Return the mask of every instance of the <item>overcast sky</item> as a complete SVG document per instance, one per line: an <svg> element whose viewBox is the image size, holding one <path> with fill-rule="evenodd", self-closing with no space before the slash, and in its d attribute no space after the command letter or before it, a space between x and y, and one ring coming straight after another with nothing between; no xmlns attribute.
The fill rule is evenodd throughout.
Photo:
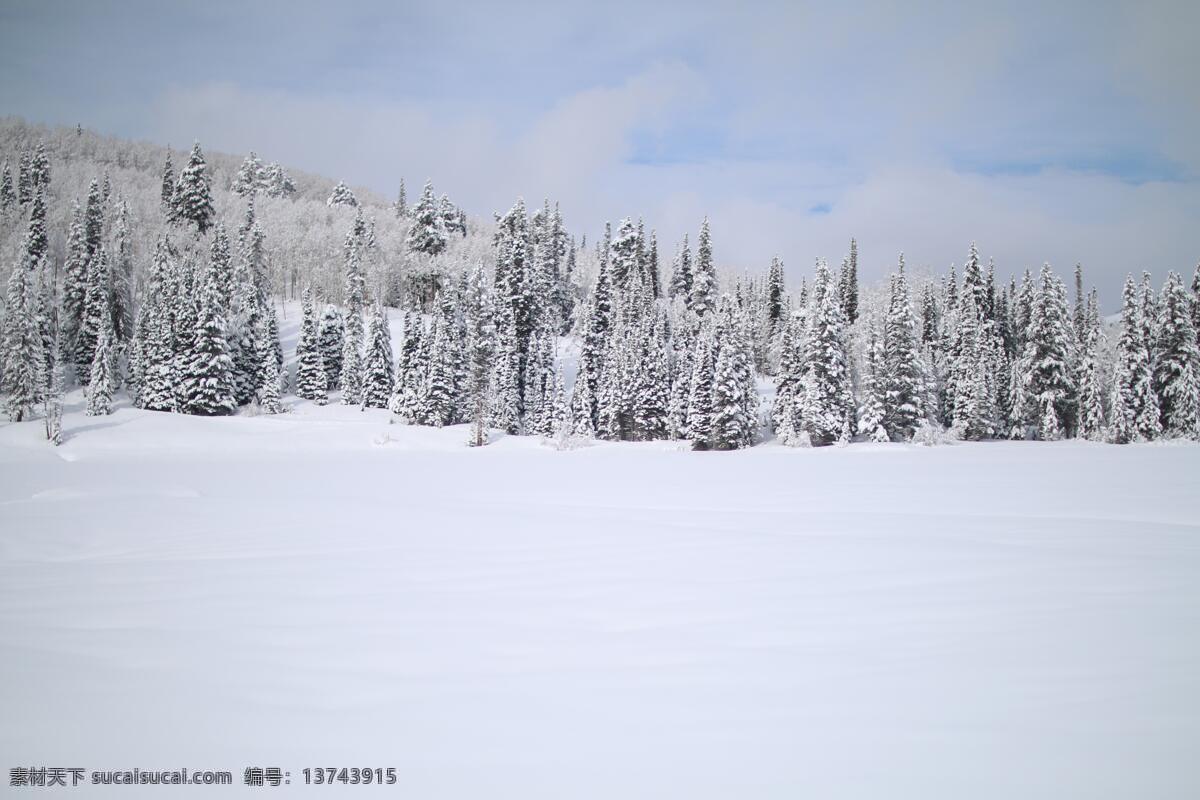
<svg viewBox="0 0 1200 800"><path fill-rule="evenodd" d="M858 237L865 277L881 276L904 250L908 264L942 269L962 261L973 238L1002 275L1049 261L1065 273L1079 260L1112 304L1125 271L1193 272L1200 249L1200 2L1044 3L629 3L506 3L30 2L3 1L0 5L0 113L187 147L196 138L207 148L261 156L393 195L402 176L412 192L428 177L474 215L505 209L518 197L559 199L571 230L594 236L606 220L641 215L659 231L662 251L709 214L718 261L759 271L777 253L795 276L820 256L840 262L851 235Z"/></svg>

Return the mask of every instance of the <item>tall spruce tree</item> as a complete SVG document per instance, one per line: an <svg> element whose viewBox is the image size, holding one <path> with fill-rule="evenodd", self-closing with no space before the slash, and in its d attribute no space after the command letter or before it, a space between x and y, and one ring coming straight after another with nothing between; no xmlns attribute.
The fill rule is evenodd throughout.
<svg viewBox="0 0 1200 800"><path fill-rule="evenodd" d="M363 368L362 395L361 403L364 408L386 408L391 394L393 378L393 367L391 339L387 323L386 313L381 304L377 303L367 329L367 345Z"/></svg>
<svg viewBox="0 0 1200 800"><path fill-rule="evenodd" d="M115 369L113 346L113 338L110 321L106 319L103 323L95 347L93 360L89 367L89 376L85 413L89 416L101 416L111 414L115 385L113 377Z"/></svg>
<svg viewBox="0 0 1200 800"><path fill-rule="evenodd" d="M327 401L327 391L326 374L319 347L316 316L313 305L311 288L305 288L302 298L302 320L299 340L296 351L297 363L296 395L301 398L311 400L318 405L325 405Z"/></svg>
<svg viewBox="0 0 1200 800"><path fill-rule="evenodd" d="M222 295L224 279L223 266L211 259L201 280L195 327L191 337L191 347L185 375L184 399L180 406L185 413L203 416L220 416L233 414L237 407L235 392L234 365L229 353Z"/></svg>
<svg viewBox="0 0 1200 800"><path fill-rule="evenodd" d="M3 325L3 355L2 364L3 386L6 393L6 410L11 420L19 422L32 416L40 395L40 377L44 368L44 352L37 316L34 282L38 267L26 247L19 262L15 264L9 276Z"/></svg>
<svg viewBox="0 0 1200 800"><path fill-rule="evenodd" d="M709 222L706 216L700 230L695 268L691 290L691 308L697 315L702 316L715 309L717 294L717 279L713 257Z"/></svg>
<svg viewBox="0 0 1200 800"><path fill-rule="evenodd" d="M922 401L923 391L923 372L916 338L915 325L902 253L897 273L891 282L889 304L884 325L882 370L884 393L884 424L890 438L897 441L906 441L912 438L919 422L925 415Z"/></svg>
<svg viewBox="0 0 1200 800"><path fill-rule="evenodd" d="M1121 332L1117 343L1111 409L1110 435L1115 443L1128 443L1153 436L1157 432L1151 422L1157 423L1159 415L1157 399L1154 393L1150 360L1141 317L1141 305L1137 289L1131 276L1127 276L1123 290L1121 320Z"/></svg>
<svg viewBox="0 0 1200 800"><path fill-rule="evenodd" d="M211 228L215 217L206 162L197 141L193 146L186 166L181 173L174 189L171 220L180 224L195 226L197 233L202 236Z"/></svg>
<svg viewBox="0 0 1200 800"><path fill-rule="evenodd" d="M1087 301L1081 325L1083 334L1080 358L1079 417L1078 434L1082 439L1103 440L1106 430L1103 377L1101 371L1101 358L1105 340L1099 317L1097 297L1094 289Z"/></svg>
<svg viewBox="0 0 1200 800"><path fill-rule="evenodd" d="M1191 318L1191 301L1180 275L1171 271L1162 290L1160 322L1156 343L1158 355L1154 363L1154 385L1161 413L1163 433L1171 437L1200 438L1200 348L1197 344L1197 334Z"/></svg>
<svg viewBox="0 0 1200 800"><path fill-rule="evenodd" d="M447 236L434 193L432 182L428 180L417 203L412 210L412 222L408 232L406 242L410 251L432 256L442 252L447 247Z"/></svg>
<svg viewBox="0 0 1200 800"><path fill-rule="evenodd" d="M807 366L803 381L804 398L803 427L809 434L812 444L825 445L834 443L841 435L846 419L853 414L853 401L848 360L843 339L844 320L840 301L825 262L819 259L817 266L812 315L807 342Z"/></svg>

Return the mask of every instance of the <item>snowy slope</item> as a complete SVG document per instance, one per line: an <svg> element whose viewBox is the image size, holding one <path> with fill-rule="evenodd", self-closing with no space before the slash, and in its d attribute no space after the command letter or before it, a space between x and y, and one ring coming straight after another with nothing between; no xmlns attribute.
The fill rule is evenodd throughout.
<svg viewBox="0 0 1200 800"><path fill-rule="evenodd" d="M1192 798L1200 795L1200 491L1200 446L991 443L926 449L892 444L796 451L771 445L730 453L691 453L674 444L605 444L564 453L515 436L478 450L464 448L465 427L436 430L389 425L386 413L300 404L290 416L208 420L122 409L109 418L67 415L68 442L56 450L39 440L39 423L0 426L0 749L5 765L222 769L280 765L298 782L304 766L395 766L400 780L391 790L355 787L344 793L422 798L964 798ZM144 790L146 797L261 792L236 789ZM88 797L136 795L88 786Z"/></svg>

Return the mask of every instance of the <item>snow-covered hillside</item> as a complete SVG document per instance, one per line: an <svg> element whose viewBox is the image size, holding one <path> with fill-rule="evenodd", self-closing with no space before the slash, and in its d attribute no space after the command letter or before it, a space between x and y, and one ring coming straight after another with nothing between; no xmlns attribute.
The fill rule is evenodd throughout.
<svg viewBox="0 0 1200 800"><path fill-rule="evenodd" d="M239 792L246 766L280 766L299 784L306 766L397 767L397 787L354 791L417 798L861 797L1184 798L1200 796L1194 757L1200 731L1200 446L993 442L931 448L863 444L806 451L767 445L731 453L692 453L679 443L607 443L561 453L532 438L510 437L470 450L465 426L436 429L389 424L386 412L299 404L292 415L211 419L119 408L111 417L84 418L77 393L69 405L62 447L45 444L40 421L0 426L0 748L6 767L42 764L104 769L217 769L233 771ZM136 794L88 786L89 797Z"/></svg>

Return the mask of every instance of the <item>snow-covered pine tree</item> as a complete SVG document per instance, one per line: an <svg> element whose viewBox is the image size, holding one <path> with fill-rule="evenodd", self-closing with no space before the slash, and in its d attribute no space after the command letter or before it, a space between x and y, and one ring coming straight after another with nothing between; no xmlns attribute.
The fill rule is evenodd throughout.
<svg viewBox="0 0 1200 800"><path fill-rule="evenodd" d="M296 396L313 401L318 405L325 405L327 401L327 393L326 374L319 347L317 324L310 286L306 287L302 296L302 319L300 336L296 351L297 366Z"/></svg>
<svg viewBox="0 0 1200 800"><path fill-rule="evenodd" d="M238 231L237 254L232 274L232 286L227 339L234 368L235 396L239 405L249 403L260 389L264 376L262 369L263 353L265 349L274 349L278 346L269 328L272 312L268 303L265 273L264 233L256 217L253 197L248 201L244 220ZM281 349L278 360L282 363Z"/></svg>
<svg viewBox="0 0 1200 800"><path fill-rule="evenodd" d="M90 261L87 273L87 281L84 305L76 337L74 354L77 373L81 378L87 378L90 374L96 348L101 332L112 327L112 321L110 264L106 249L101 249Z"/></svg>
<svg viewBox="0 0 1200 800"><path fill-rule="evenodd" d="M2 363L3 387L7 394L5 403L8 416L16 423L31 417L40 395L40 377L44 370L45 358L37 314L34 282L39 266L31 257L27 246L9 276L3 325L3 356Z"/></svg>
<svg viewBox="0 0 1200 800"><path fill-rule="evenodd" d="M393 380L393 364L391 343L385 312L381 304L377 303L367 329L367 348L363 366L362 395L362 407L367 408L387 408L391 393Z"/></svg>
<svg viewBox="0 0 1200 800"><path fill-rule="evenodd" d="M491 371L491 361L494 344L494 333L489 298L486 290L483 265L478 263L469 274L464 295L464 305L466 366L465 403L471 427L469 445L481 446L487 443L486 419L488 382Z"/></svg>
<svg viewBox="0 0 1200 800"><path fill-rule="evenodd" d="M713 258L710 229L708 218L705 217L700 230L695 268L692 280L690 308L701 317L715 309L717 294L717 278Z"/></svg>
<svg viewBox="0 0 1200 800"><path fill-rule="evenodd" d="M687 414L688 434L693 443L693 448L699 450L708 450L712 444L714 408L714 396L713 389L717 364L717 345L711 321L705 319L696 338L692 360L691 391Z"/></svg>
<svg viewBox="0 0 1200 800"><path fill-rule="evenodd" d="M206 164L198 142L192 148L187 166L182 171L174 189L171 221L187 225L194 225L199 235L205 235L212 225L215 216Z"/></svg>
<svg viewBox="0 0 1200 800"><path fill-rule="evenodd" d="M368 231L360 211L349 234L344 248L345 266L345 285L344 290L346 310L344 321L343 347L339 380L342 390L342 403L348 405L360 405L362 398L362 353L364 341L363 315L366 299L366 290L362 264L368 245Z"/></svg>
<svg viewBox="0 0 1200 800"><path fill-rule="evenodd" d="M281 375L280 366L275 357L273 352L267 351L263 362L264 382L260 393L259 406L261 413L272 415L283 413L285 409L281 400Z"/></svg>
<svg viewBox="0 0 1200 800"><path fill-rule="evenodd" d="M221 416L233 414L237 407L235 392L234 365L230 355L225 333L226 325L223 309L223 292L226 279L223 264L210 260L200 283L196 323L191 339L191 347L184 380L184 398L180 409L186 413L203 416ZM180 333L186 336L186 330Z"/></svg>
<svg viewBox="0 0 1200 800"><path fill-rule="evenodd" d="M975 303L981 322L989 320L987 305L986 287L976 243L972 241L970 245L968 257L963 267L960 301L968 293L973 295Z"/></svg>
<svg viewBox="0 0 1200 800"><path fill-rule="evenodd" d="M459 231L459 217L458 210L450 200L447 194L443 193L440 198L438 204L438 212L441 218L442 224L442 228L448 236L455 233L465 233L465 231Z"/></svg>
<svg viewBox="0 0 1200 800"><path fill-rule="evenodd" d="M327 387L336 388L339 384L342 360L342 352L344 345L344 322L341 314L333 304L326 304L318 325L318 343L326 375Z"/></svg>
<svg viewBox="0 0 1200 800"><path fill-rule="evenodd" d="M407 235L406 243L410 251L432 256L442 252L447 246L447 236L434 194L432 182L428 180L417 203L412 210L412 222Z"/></svg>
<svg viewBox="0 0 1200 800"><path fill-rule="evenodd" d="M635 390L634 428L638 439L647 441L669 438L670 388L667 353L666 319L657 316L646 320L643 326L640 365L635 376Z"/></svg>
<svg viewBox="0 0 1200 800"><path fill-rule="evenodd" d="M722 450L738 449L752 444L756 433L756 414L757 404L744 310L738 308L727 295L722 297L718 311L721 318L721 325L717 333L718 353L714 370L712 393L713 411L709 438L713 449Z"/></svg>
<svg viewBox="0 0 1200 800"><path fill-rule="evenodd" d="M409 215L409 211L404 180L402 177L399 183L399 189L396 202L393 205L393 211L397 219L406 219Z"/></svg>
<svg viewBox="0 0 1200 800"><path fill-rule="evenodd" d="M117 204L117 214L114 226L112 247L113 259L110 270L112 323L116 342L120 344L128 343L133 337L134 314L133 297L134 274L133 251L129 218L129 207L127 202L122 201Z"/></svg>
<svg viewBox="0 0 1200 800"><path fill-rule="evenodd" d="M422 350L422 323L419 315L405 312L403 316L403 338L398 358L395 365L395 376L392 393L388 408L406 422L416 422L418 397L424 377L423 368L420 354Z"/></svg>
<svg viewBox="0 0 1200 800"><path fill-rule="evenodd" d="M846 417L852 414L854 409L849 370L849 364L843 340L844 320L839 299L825 262L819 259L817 263L812 315L809 325L806 356L807 366L802 383L805 396L803 426L814 445L831 445L840 437Z"/></svg>
<svg viewBox="0 0 1200 800"><path fill-rule="evenodd" d="M453 423L456 403L454 380L452 345L446 320L439 315L434 321L429 337L429 354L418 403L417 421L422 424L440 427Z"/></svg>
<svg viewBox="0 0 1200 800"><path fill-rule="evenodd" d="M674 259L668 292L671 298L682 297L690 309L693 278L690 249L686 233L679 249Z"/></svg>
<svg viewBox="0 0 1200 800"><path fill-rule="evenodd" d="M922 401L923 393L923 369L915 332L915 323L904 266L903 254L900 255L898 271L891 281L889 303L883 331L883 360L881 364L884 398L884 424L890 439L897 441L909 441L921 420L926 416Z"/></svg>
<svg viewBox="0 0 1200 800"><path fill-rule="evenodd" d="M9 161L5 160L0 171L0 210L7 210L17 205L17 197L10 166Z"/></svg>
<svg viewBox="0 0 1200 800"><path fill-rule="evenodd" d="M231 191L240 196L249 197L267 188L267 172L261 160L254 151L250 151L249 155L244 159L235 176L230 187Z"/></svg>
<svg viewBox="0 0 1200 800"><path fill-rule="evenodd" d="M34 150L30 162L30 180L34 193L39 189L48 189L51 176L50 163L46 148L45 141L40 141Z"/></svg>
<svg viewBox="0 0 1200 800"><path fill-rule="evenodd" d="M1087 302L1082 322L1083 342L1080 357L1080 390L1078 435L1082 438L1100 441L1104 438L1105 432L1104 384L1101 372L1101 360L1104 343L1104 335L1099 319L1098 304L1095 290L1093 290Z"/></svg>
<svg viewBox="0 0 1200 800"><path fill-rule="evenodd" d="M113 339L110 320L106 318L103 322L94 349L94 358L88 369L89 375L85 413L89 416L104 416L112 413L112 401L115 388L113 377L115 368L113 346Z"/></svg>
<svg viewBox="0 0 1200 800"><path fill-rule="evenodd" d="M847 324L853 324L858 320L859 312L858 252L856 238L851 238L848 262L848 270L843 297L843 309Z"/></svg>
<svg viewBox="0 0 1200 800"><path fill-rule="evenodd" d="M884 424L887 376L883 373L884 357L884 348L873 325L868 331L868 341L861 392L862 400L858 417L858 429L869 441L880 443L891 441Z"/></svg>
<svg viewBox="0 0 1200 800"><path fill-rule="evenodd" d="M272 162L266 167L265 190L267 196L275 198L289 197L297 191L292 179L277 162Z"/></svg>
<svg viewBox="0 0 1200 800"><path fill-rule="evenodd" d="M1044 264L1035 293L1024 358L1029 371L1028 390L1031 396L1037 398L1037 410L1040 414L1039 433L1057 431L1059 436L1068 435L1075 429L1077 413L1077 388L1075 382L1073 332L1066 305L1065 289L1048 264ZM1053 406L1053 411L1057 418L1057 426L1048 426L1050 414L1047 403Z"/></svg>
<svg viewBox="0 0 1200 800"><path fill-rule="evenodd" d="M1191 302L1180 275L1172 270L1163 288L1160 306L1160 322L1156 339L1157 357L1154 362L1154 386L1161 412L1163 435L1186 438L1200 438L1200 348L1197 344L1197 333L1193 325Z"/></svg>
<svg viewBox="0 0 1200 800"><path fill-rule="evenodd" d="M18 203L23 206L31 202L34 192L34 187L31 176L31 157L29 152L25 150L21 152L18 163L18 177L17 181L18 193Z"/></svg>
<svg viewBox="0 0 1200 800"><path fill-rule="evenodd" d="M1149 354L1144 337L1145 330L1141 318L1142 310L1137 288L1129 274L1123 287L1121 322L1121 333L1117 342L1113 381L1113 397L1111 405L1110 434L1114 442L1121 444L1152 437L1157 434L1152 423L1157 423L1159 416L1157 399L1154 393Z"/></svg>
<svg viewBox="0 0 1200 800"><path fill-rule="evenodd" d="M521 420L519 411L520 397L520 367L515 324L510 315L501 315L502 322L498 327L497 346L490 380L488 401L489 427L499 428L510 434L519 434L521 429Z"/></svg>
<svg viewBox="0 0 1200 800"><path fill-rule="evenodd" d="M176 254L168 239L164 237L157 242L150 275L138 313L131 368L138 407L146 410L173 411L176 407L175 391L182 380L182 376L175 368L175 333L170 302L174 295L176 264Z"/></svg>
<svg viewBox="0 0 1200 800"><path fill-rule="evenodd" d="M170 151L168 146L161 181L160 201L163 210L169 218L173 211L175 205L174 198L176 177L174 171Z"/></svg>
<svg viewBox="0 0 1200 800"><path fill-rule="evenodd" d="M346 185L343 181L339 181L333 188L329 197L326 202L328 207L345 206L356 208L359 204L354 194Z"/></svg>

